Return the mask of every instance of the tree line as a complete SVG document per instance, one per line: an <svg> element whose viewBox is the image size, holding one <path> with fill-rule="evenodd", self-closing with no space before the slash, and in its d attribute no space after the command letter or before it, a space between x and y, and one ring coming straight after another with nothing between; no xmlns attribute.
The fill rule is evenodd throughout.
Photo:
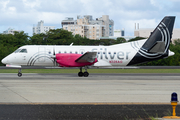
<svg viewBox="0 0 180 120"><path fill-rule="evenodd" d="M0 60L1 60L6 56L13 52L14 51L18 48L24 45L70 45L72 42L73 44L74 45L110 45L124 43L127 41L125 39L121 37L117 38L117 40L110 39L96 40L91 40L85 37L81 37L80 35L73 35L72 32L66 31L68 30L58 29L53 29L55 30L51 30L45 33L37 34L35 34L32 36L31 37L24 33L24 31L20 32L15 32L14 35L10 34L0 34ZM170 50L176 53L175 54L175 55L166 59L158 60L146 63L140 65L152 65L150 66L161 65L165 66L167 65L171 66L180 65L179 59L180 57L180 40L176 40L175 43L170 45ZM135 37L137 38L130 39L128 42L139 40L145 38L139 37ZM0 65L3 65L1 62Z"/></svg>

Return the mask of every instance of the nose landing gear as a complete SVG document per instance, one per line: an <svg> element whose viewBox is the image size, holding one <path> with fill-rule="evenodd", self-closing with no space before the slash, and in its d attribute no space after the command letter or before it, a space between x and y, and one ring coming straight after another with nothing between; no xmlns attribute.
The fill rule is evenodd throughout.
<svg viewBox="0 0 180 120"><path fill-rule="evenodd" d="M22 76L21 70L20 68L17 75L19 76L17 77L20 77Z"/></svg>
<svg viewBox="0 0 180 120"><path fill-rule="evenodd" d="M81 76L88 77L89 75L89 73L87 71L87 67L85 67L85 72L83 74L82 69L82 67L80 67L80 72L78 74L79 77L83 77Z"/></svg>

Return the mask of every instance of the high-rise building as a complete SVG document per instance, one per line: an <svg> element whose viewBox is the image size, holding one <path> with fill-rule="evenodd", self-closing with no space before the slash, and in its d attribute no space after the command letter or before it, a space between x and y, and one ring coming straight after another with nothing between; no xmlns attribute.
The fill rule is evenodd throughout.
<svg viewBox="0 0 180 120"><path fill-rule="evenodd" d="M83 37L86 37L90 39L100 39L102 37L106 37L113 36L114 34L114 21L109 19L109 16L107 15L103 15L102 17L98 18L97 17L94 21L91 15L86 15L84 16L77 16L77 20L73 20L73 18L67 18L61 22L63 29L67 30L73 33L73 35L79 34L80 35Z"/></svg>
<svg viewBox="0 0 180 120"><path fill-rule="evenodd" d="M44 33L48 32L50 29L55 29L55 26L44 26L44 21L40 20L42 21L38 22L38 25L35 27L33 27L33 34L37 34Z"/></svg>
<svg viewBox="0 0 180 120"><path fill-rule="evenodd" d="M72 18L68 17L66 17L65 20L64 19L61 23L62 27L65 25L72 25L77 24L77 21Z"/></svg>

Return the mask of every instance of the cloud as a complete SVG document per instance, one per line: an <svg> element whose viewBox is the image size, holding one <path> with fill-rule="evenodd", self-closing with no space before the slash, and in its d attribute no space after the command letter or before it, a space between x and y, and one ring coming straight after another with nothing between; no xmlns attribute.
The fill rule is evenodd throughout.
<svg viewBox="0 0 180 120"><path fill-rule="evenodd" d="M77 15L92 15L94 19L102 16L103 15L109 15L109 18L113 20L115 25L114 28L119 29L125 28L126 35L133 35L134 29L134 24L138 22L140 25L140 27L145 27L150 28L155 27L161 19L165 16L169 15L173 15L177 16L175 27L180 27L180 23L178 23L180 14L179 10L179 6L180 2L179 0L52 0L12 0L0 0L0 11L1 15L0 24L0 33L9 28L9 27L13 27L14 29L18 29L23 30L31 35L32 35L32 29L33 25L37 25L40 20L44 20L44 24L50 26L56 26L56 28L61 28L61 21L67 17L72 17L76 20Z"/></svg>

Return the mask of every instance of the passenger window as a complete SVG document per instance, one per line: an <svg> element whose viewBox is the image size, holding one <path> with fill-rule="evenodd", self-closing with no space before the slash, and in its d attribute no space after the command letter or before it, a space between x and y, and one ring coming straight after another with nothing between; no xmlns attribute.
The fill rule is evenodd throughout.
<svg viewBox="0 0 180 120"><path fill-rule="evenodd" d="M23 49L19 52L22 53L27 53L27 50L25 49Z"/></svg>

